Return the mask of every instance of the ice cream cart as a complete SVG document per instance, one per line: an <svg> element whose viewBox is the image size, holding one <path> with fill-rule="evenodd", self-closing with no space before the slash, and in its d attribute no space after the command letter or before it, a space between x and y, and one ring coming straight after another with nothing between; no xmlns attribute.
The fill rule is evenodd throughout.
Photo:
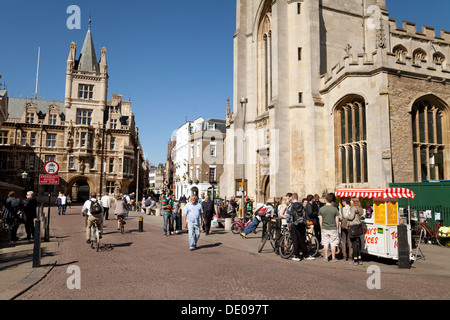
<svg viewBox="0 0 450 320"><path fill-rule="evenodd" d="M410 255L410 260L414 260L414 256L411 249L411 223L409 207L407 217L401 218L398 208L398 198L405 198L412 199L416 196L411 190L404 188L388 188L386 189L338 189L335 193L336 197L357 198L372 198L374 202L372 217L365 217L363 224L365 232L361 237L361 242L362 246L361 251L368 254L391 259L398 260L398 224L406 224L407 235Z"/></svg>

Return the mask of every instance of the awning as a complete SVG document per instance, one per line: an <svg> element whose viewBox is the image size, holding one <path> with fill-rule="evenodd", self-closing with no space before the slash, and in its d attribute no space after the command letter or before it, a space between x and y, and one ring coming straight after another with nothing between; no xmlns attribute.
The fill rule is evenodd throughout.
<svg viewBox="0 0 450 320"><path fill-rule="evenodd" d="M389 198L393 199L398 198L410 198L414 199L415 195L414 192L406 188L388 188L386 189L338 189L335 193L336 197L341 197L372 198L381 199L379 198L385 199Z"/></svg>

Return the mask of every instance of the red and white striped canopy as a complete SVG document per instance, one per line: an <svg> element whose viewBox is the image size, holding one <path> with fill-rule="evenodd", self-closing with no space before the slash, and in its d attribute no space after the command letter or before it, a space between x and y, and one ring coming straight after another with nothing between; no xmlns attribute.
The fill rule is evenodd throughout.
<svg viewBox="0 0 450 320"><path fill-rule="evenodd" d="M384 199L391 198L391 199L398 198L410 198L414 199L415 195L414 192L406 188L388 188L386 189L338 189L335 193L336 197L342 197L371 198L380 199L380 198Z"/></svg>

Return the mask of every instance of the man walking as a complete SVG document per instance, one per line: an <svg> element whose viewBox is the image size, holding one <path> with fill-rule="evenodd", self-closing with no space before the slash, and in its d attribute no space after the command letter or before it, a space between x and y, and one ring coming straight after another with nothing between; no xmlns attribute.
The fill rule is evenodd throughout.
<svg viewBox="0 0 450 320"><path fill-rule="evenodd" d="M338 261L335 256L336 254L336 248L339 244L339 212L337 208L333 205L333 194L329 194L325 196L326 204L319 211L319 221L321 229L322 242L324 249L324 260L328 262L328 246L331 246L332 259L331 260L333 263Z"/></svg>
<svg viewBox="0 0 450 320"><path fill-rule="evenodd" d="M164 233L164 236L167 236L169 234L173 234L173 220L172 209L173 205L172 196L170 195L166 197L165 196L162 202L162 207L164 211L164 217L163 215L164 221L164 225L163 229Z"/></svg>
<svg viewBox="0 0 450 320"><path fill-rule="evenodd" d="M206 199L201 203L204 217L204 221L203 228L205 232L206 235L209 235L210 231L211 222L216 213L213 201L211 201L209 196L208 195L204 198Z"/></svg>
<svg viewBox="0 0 450 320"><path fill-rule="evenodd" d="M111 206L111 201L110 197L108 193L104 193L106 194L101 198L102 205L104 210L104 214L105 220L108 220L109 214L109 209Z"/></svg>
<svg viewBox="0 0 450 320"><path fill-rule="evenodd" d="M27 240L29 240L34 237L35 231L34 219L38 216L36 215L37 205L37 201L34 197L34 195L33 191L28 191L26 195L26 199L24 203L25 223L25 228L27 236Z"/></svg>
<svg viewBox="0 0 450 320"><path fill-rule="evenodd" d="M200 235L200 219L203 219L203 211L202 207L198 202L197 196L192 196L189 203L186 205L184 213L184 227L188 229L189 239L189 243L190 251L197 249L197 243L199 239Z"/></svg>

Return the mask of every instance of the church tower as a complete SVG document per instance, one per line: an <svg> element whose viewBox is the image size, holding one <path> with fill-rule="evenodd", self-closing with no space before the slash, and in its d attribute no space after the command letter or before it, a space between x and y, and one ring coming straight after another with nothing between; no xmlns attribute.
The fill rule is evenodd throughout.
<svg viewBox="0 0 450 320"><path fill-rule="evenodd" d="M418 182L429 179L448 179L450 170L450 132L447 126L450 112L450 95L444 86L450 79L450 32L443 30L438 35L432 27L423 26L419 32L414 23L404 22L401 27L389 15L385 0L237 0L236 29L234 36L234 91L232 112L228 112L223 186L226 196L237 195L243 177L246 182L246 195L258 202L272 200L289 192L295 192L303 196L310 193L324 195L338 188L375 188L388 187L391 182ZM427 131L424 127L426 111L429 115L429 139L416 133Z"/></svg>

